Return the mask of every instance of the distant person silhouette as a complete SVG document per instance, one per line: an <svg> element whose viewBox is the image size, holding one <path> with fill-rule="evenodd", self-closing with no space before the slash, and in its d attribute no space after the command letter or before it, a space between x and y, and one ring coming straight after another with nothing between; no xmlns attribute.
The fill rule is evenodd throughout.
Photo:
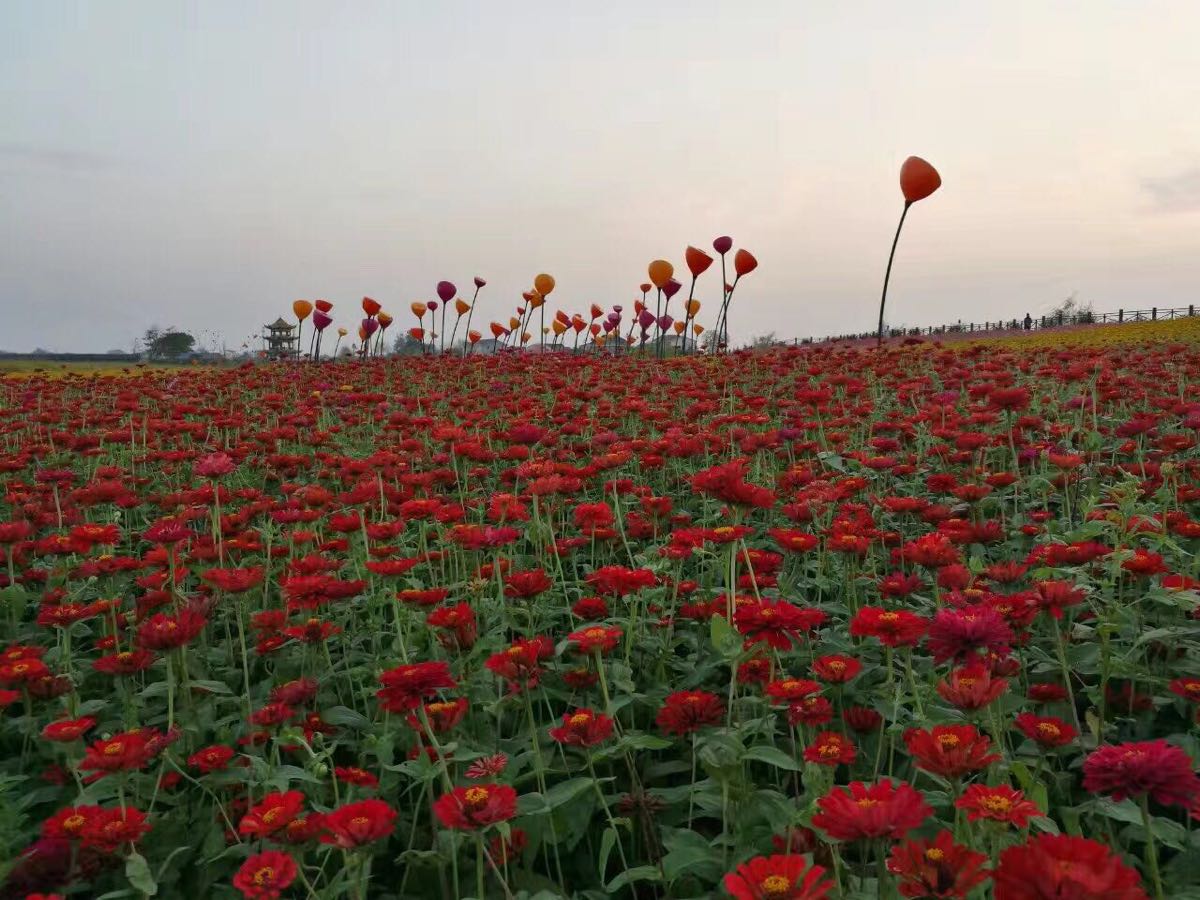
<svg viewBox="0 0 1200 900"><path fill-rule="evenodd" d="M1028 312L1024 318L1024 330L1031 330L1032 326L1032 317Z"/></svg>

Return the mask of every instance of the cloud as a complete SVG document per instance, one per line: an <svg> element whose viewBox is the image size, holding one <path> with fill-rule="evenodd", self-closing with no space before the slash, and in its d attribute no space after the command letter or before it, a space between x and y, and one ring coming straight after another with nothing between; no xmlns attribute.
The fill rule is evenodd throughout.
<svg viewBox="0 0 1200 900"><path fill-rule="evenodd" d="M1200 166L1195 166L1172 175L1141 179L1141 189L1150 198L1152 211L1169 213L1178 212L1200 211Z"/></svg>
<svg viewBox="0 0 1200 900"><path fill-rule="evenodd" d="M88 151L61 149L17 142L0 142L0 164L12 163L18 166L29 166L52 169L65 172L94 172L112 170L118 163L116 158Z"/></svg>

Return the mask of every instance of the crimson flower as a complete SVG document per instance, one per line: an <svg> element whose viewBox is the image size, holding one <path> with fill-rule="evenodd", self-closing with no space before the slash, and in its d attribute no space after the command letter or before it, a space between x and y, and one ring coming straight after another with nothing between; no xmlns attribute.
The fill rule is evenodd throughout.
<svg viewBox="0 0 1200 900"><path fill-rule="evenodd" d="M493 784L480 784L467 787L457 787L437 799L433 805L433 811L444 827L452 829L474 831L513 818L516 813L517 792L509 785Z"/></svg>
<svg viewBox="0 0 1200 900"><path fill-rule="evenodd" d="M383 801L372 798L344 805L322 816L324 831L320 839L322 843L331 844L344 850L353 849L386 837L392 833L397 813L390 805Z"/></svg>
<svg viewBox="0 0 1200 900"><path fill-rule="evenodd" d="M925 634L929 624L927 620L907 610L887 610L876 607L861 607L850 623L850 635L858 637L874 637L887 647L915 646Z"/></svg>
<svg viewBox="0 0 1200 900"><path fill-rule="evenodd" d="M955 843L951 832L944 829L933 839L914 839L895 845L892 849L887 865L889 871L899 879L899 889L902 896L910 898L952 898L962 900L988 878L988 873L983 867L989 857L984 854Z"/></svg>
<svg viewBox="0 0 1200 900"><path fill-rule="evenodd" d="M929 626L927 646L933 656L936 665L951 659L961 661L978 655L979 651L1004 655L1009 651L1013 638L1012 630L999 613L985 605L961 610L943 609L936 614Z"/></svg>
<svg viewBox="0 0 1200 900"><path fill-rule="evenodd" d="M965 774L981 770L1001 758L999 754L989 753L991 745L988 737L979 733L974 725L939 725L930 730L910 729L904 734L904 740L917 767L946 778L958 778Z"/></svg>
<svg viewBox="0 0 1200 900"><path fill-rule="evenodd" d="M603 655L609 652L616 647L622 636L622 629L618 627L592 626L568 634L568 640L575 644L578 650L583 653L598 652Z"/></svg>
<svg viewBox="0 0 1200 900"><path fill-rule="evenodd" d="M805 749L804 758L810 762L825 765L833 766L852 763L856 756L856 748L853 742L845 736L836 732L824 732L817 735L811 744Z"/></svg>
<svg viewBox="0 0 1200 900"><path fill-rule="evenodd" d="M827 616L819 610L802 609L784 601L761 600L740 604L734 614L734 624L738 631L746 636L747 645L763 642L777 650L790 650L794 642L799 642L802 635L810 632L821 625Z"/></svg>
<svg viewBox="0 0 1200 900"><path fill-rule="evenodd" d="M1110 795L1117 801L1130 797L1148 795L1160 804L1187 806L1200 794L1200 780L1193 770L1192 760L1184 750L1162 739L1101 746L1086 758L1083 765L1084 789L1089 792Z"/></svg>
<svg viewBox="0 0 1200 900"><path fill-rule="evenodd" d="M1146 900L1146 893L1141 887L1138 873L1122 861L1109 847L1089 839L1067 835L1040 834L1022 846L1010 847L1001 854L999 864L993 876L995 900L1141 900Z"/></svg>
<svg viewBox="0 0 1200 900"><path fill-rule="evenodd" d="M1048 717L1038 716L1032 713L1022 713L1016 717L1015 722L1018 728L1029 738L1044 748L1060 747L1072 742L1078 734L1073 726L1060 718L1052 716Z"/></svg>
<svg viewBox="0 0 1200 900"><path fill-rule="evenodd" d="M595 746L610 738L613 734L614 722L610 717L586 708L581 708L564 714L561 726L548 729L552 739L561 744L585 747Z"/></svg>
<svg viewBox="0 0 1200 900"><path fill-rule="evenodd" d="M986 707L1001 696L1007 690L1008 680L993 678L990 670L980 662L974 662L965 667L953 670L947 678L937 683L936 688L940 696L958 709L972 711Z"/></svg>
<svg viewBox="0 0 1200 900"><path fill-rule="evenodd" d="M57 720L46 725L41 732L43 738L50 741L68 743L79 739L84 734L96 725L96 718L89 716L85 716L77 719Z"/></svg>
<svg viewBox="0 0 1200 900"><path fill-rule="evenodd" d="M300 791L274 792L268 794L245 814L239 823L238 830L242 836L261 838L269 837L287 826L289 822L298 817L304 805L305 799L301 792Z"/></svg>
<svg viewBox="0 0 1200 900"><path fill-rule="evenodd" d="M419 706L423 700L435 696L439 690L457 687L457 683L451 675L448 663L437 661L402 665L386 671L380 675L381 688L376 694L384 708L391 712L406 712Z"/></svg>
<svg viewBox="0 0 1200 900"><path fill-rule="evenodd" d="M991 786L979 784L972 784L965 789L963 793L955 802L956 807L967 811L969 820L987 819L1013 825L1019 828L1026 828L1030 818L1043 815L1035 804L1026 799L1023 793L1006 785Z"/></svg>
<svg viewBox="0 0 1200 900"><path fill-rule="evenodd" d="M769 857L762 856L756 857L738 866L734 872L726 874L723 880L724 888L737 900L825 900L833 886L832 882L822 879L826 870L820 866L810 866L805 856L797 854L776 854Z"/></svg>
<svg viewBox="0 0 1200 900"><path fill-rule="evenodd" d="M841 654L829 654L818 658L813 661L811 668L814 675L824 682L834 684L841 684L849 682L859 674L863 667L860 661L852 657Z"/></svg>
<svg viewBox="0 0 1200 900"><path fill-rule="evenodd" d="M691 484L694 490L734 506L768 508L774 505L776 495L771 490L746 482L745 477L747 462L736 460L731 462L717 465L701 471L691 477Z"/></svg>
<svg viewBox="0 0 1200 900"><path fill-rule="evenodd" d="M278 851L270 850L248 857L233 877L233 885L249 900L278 900L282 894L295 880L298 874L298 867L291 855Z"/></svg>
<svg viewBox="0 0 1200 900"><path fill-rule="evenodd" d="M585 581L600 593L612 596L626 596L646 588L653 587L656 583L656 577L651 570L642 568L629 568L615 565L602 567L586 575Z"/></svg>
<svg viewBox="0 0 1200 900"><path fill-rule="evenodd" d="M812 824L837 841L881 838L900 839L909 831L920 826L933 811L922 795L907 783L884 780L872 785L859 781L852 782L846 788L836 787L818 801L819 812L812 818Z"/></svg>
<svg viewBox="0 0 1200 900"><path fill-rule="evenodd" d="M94 848L104 853L115 853L124 845L137 843L150 829L146 814L131 806L102 809L89 816L81 834L81 842L84 847Z"/></svg>
<svg viewBox="0 0 1200 900"><path fill-rule="evenodd" d="M656 725L666 733L680 736L698 731L702 727L719 724L725 713L724 703L718 695L706 691L692 690L674 692L666 697L656 716Z"/></svg>

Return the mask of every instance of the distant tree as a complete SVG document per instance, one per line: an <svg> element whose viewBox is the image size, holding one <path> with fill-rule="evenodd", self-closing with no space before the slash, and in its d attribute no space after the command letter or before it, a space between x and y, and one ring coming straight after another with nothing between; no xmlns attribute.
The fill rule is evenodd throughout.
<svg viewBox="0 0 1200 900"><path fill-rule="evenodd" d="M1047 314L1046 319L1055 319L1070 320L1079 324L1089 324L1094 321L1094 314L1092 304L1083 302L1077 299L1076 292L1072 294L1059 304Z"/></svg>
<svg viewBox="0 0 1200 900"><path fill-rule="evenodd" d="M192 351L195 345L195 338L190 334L169 328L161 331L156 328L147 329L144 339L147 354L151 360L169 360L176 359Z"/></svg>
<svg viewBox="0 0 1200 900"><path fill-rule="evenodd" d="M761 349L770 347L776 343L776 339L775 332L771 332L767 334L753 337L751 343L752 348L757 349Z"/></svg>

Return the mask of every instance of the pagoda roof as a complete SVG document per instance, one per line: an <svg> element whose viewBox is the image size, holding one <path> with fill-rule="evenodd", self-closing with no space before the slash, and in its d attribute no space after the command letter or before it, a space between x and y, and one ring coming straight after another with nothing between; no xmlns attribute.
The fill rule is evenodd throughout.
<svg viewBox="0 0 1200 900"><path fill-rule="evenodd" d="M285 329L290 330L294 328L294 325L286 321L281 317L273 323L265 326L263 326L271 330L280 330Z"/></svg>

